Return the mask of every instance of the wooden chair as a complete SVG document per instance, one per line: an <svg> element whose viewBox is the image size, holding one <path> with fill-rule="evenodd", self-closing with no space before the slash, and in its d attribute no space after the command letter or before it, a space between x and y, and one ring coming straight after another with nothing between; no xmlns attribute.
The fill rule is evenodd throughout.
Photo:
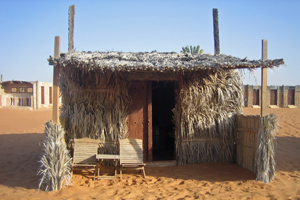
<svg viewBox="0 0 300 200"><path fill-rule="evenodd" d="M144 166L146 165L143 161L143 144L141 139L127 138L129 139L121 139L120 142L120 177L122 180L122 171L126 169L133 169L143 171L144 178L146 178Z"/></svg>
<svg viewBox="0 0 300 200"><path fill-rule="evenodd" d="M97 149L98 151L98 145L99 141L90 139L88 138L84 138L80 139L74 139L74 148L73 157L72 174L74 170L83 170L94 171L94 181L95 179L96 173L98 165L98 163L96 159Z"/></svg>

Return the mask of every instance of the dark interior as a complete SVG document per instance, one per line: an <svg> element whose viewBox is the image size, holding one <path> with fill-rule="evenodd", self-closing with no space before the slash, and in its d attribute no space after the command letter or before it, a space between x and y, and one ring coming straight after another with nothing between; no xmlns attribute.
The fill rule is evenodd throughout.
<svg viewBox="0 0 300 200"><path fill-rule="evenodd" d="M152 99L153 133L153 161L174 160L174 155L175 133L175 129L173 121L173 114L172 110L175 106L174 91L174 82L166 81L160 82L152 82Z"/></svg>

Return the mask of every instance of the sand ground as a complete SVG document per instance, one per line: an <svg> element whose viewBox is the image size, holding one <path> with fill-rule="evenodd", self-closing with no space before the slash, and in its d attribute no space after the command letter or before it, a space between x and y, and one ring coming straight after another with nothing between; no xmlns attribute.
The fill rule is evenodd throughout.
<svg viewBox="0 0 300 200"><path fill-rule="evenodd" d="M277 138L276 157L276 178L269 185L255 180L255 174L232 163L212 163L192 164L183 166L155 167L146 167L147 178L143 179L139 174L125 174L122 179L92 181L90 175L75 174L73 178L73 186L67 188L60 191L49 192L37 191L39 181L39 177L36 175L39 167L38 161L42 150L42 145L44 134L44 122L51 120L51 110L28 111L24 110L6 109L0 108L0 199L122 199L300 199L300 109L291 109L281 108L268 110L269 113L275 113L278 117L280 126ZM244 108L245 114L259 114L260 110L251 108Z"/></svg>

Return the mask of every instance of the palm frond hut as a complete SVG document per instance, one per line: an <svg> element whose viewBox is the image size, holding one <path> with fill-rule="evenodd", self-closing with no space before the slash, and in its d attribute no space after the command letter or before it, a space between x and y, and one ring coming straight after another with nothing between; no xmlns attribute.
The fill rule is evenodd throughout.
<svg viewBox="0 0 300 200"><path fill-rule="evenodd" d="M242 83L238 69L267 68L278 67L284 63L283 59L269 60L248 60L225 55L198 55L183 53L165 53L151 52L135 53L113 52L72 52L61 54L59 58L50 58L48 63L60 68L60 89L62 97L61 121L66 133L66 140L69 141L74 138L88 137L114 143L114 148L106 149L106 153L118 153L118 139L130 137L143 139L144 157L145 161L159 160L165 153L172 152L169 156L176 160L178 164L195 163L207 161L236 161L236 139L235 120L236 114L242 114Z"/></svg>

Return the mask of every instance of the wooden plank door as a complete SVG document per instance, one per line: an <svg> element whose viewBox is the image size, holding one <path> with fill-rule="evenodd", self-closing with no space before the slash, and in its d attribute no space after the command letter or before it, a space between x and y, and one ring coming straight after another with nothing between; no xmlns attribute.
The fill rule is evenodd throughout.
<svg viewBox="0 0 300 200"><path fill-rule="evenodd" d="M143 139L143 153L144 161L152 161L152 110L151 86L151 82L139 81L132 81L130 86L129 93L132 99L132 103L129 109L129 114L127 124L129 131L129 138Z"/></svg>

